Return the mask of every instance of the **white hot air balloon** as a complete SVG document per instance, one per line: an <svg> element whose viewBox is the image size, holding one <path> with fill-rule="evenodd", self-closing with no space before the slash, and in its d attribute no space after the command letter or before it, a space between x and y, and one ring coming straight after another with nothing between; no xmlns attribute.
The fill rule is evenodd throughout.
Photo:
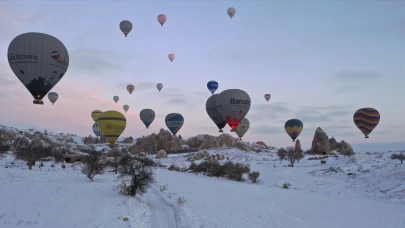
<svg viewBox="0 0 405 228"><path fill-rule="evenodd" d="M125 111L126 113L129 109L129 106L128 105L124 105L123 108Z"/></svg>
<svg viewBox="0 0 405 228"><path fill-rule="evenodd" d="M69 57L67 49L61 41L54 37L47 34L30 32L19 35L12 40L8 48L8 61L12 70L17 77L34 97L34 104L43 104L42 100L49 91L64 77L69 65Z"/></svg>
<svg viewBox="0 0 405 228"><path fill-rule="evenodd" d="M217 107L217 111L221 114L222 118L226 121L233 131L235 131L239 123L247 114L250 109L251 105L251 100L249 96L245 91L238 89L228 89L220 93L217 99L216 103Z"/></svg>
<svg viewBox="0 0 405 228"><path fill-rule="evenodd" d="M116 103L118 102L119 98L118 96L114 96L113 99Z"/></svg>
<svg viewBox="0 0 405 228"><path fill-rule="evenodd" d="M48 98L51 102L53 104L57 101L58 97L58 94L55 92L49 92L48 94Z"/></svg>
<svg viewBox="0 0 405 228"><path fill-rule="evenodd" d="M131 22L127 20L122 20L124 21L121 21L119 26L121 31L124 33L125 37L127 37L127 36L131 31L133 27L132 23Z"/></svg>
<svg viewBox="0 0 405 228"><path fill-rule="evenodd" d="M230 7L229 9L228 7L227 13L230 17L232 19L236 13L236 9L234 7Z"/></svg>
<svg viewBox="0 0 405 228"><path fill-rule="evenodd" d="M242 138L247 131L248 131L250 124L249 120L246 118L245 118L241 120L235 131L235 132L239 137L241 140Z"/></svg>
<svg viewBox="0 0 405 228"><path fill-rule="evenodd" d="M140 113L140 117L141 121L145 124L146 128L149 128L150 124L154 121L155 117L155 112L151 109L142 109Z"/></svg>
<svg viewBox="0 0 405 228"><path fill-rule="evenodd" d="M97 123L94 123L92 127L92 129L95 135L97 136L101 136L101 132L99 128Z"/></svg>
<svg viewBox="0 0 405 228"><path fill-rule="evenodd" d="M163 85L162 83L158 83L156 86L160 93L161 89L162 91Z"/></svg>

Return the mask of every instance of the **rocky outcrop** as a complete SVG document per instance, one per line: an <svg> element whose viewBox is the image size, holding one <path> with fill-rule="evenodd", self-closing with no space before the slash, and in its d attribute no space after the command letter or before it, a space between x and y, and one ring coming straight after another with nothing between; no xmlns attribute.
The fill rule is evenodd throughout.
<svg viewBox="0 0 405 228"><path fill-rule="evenodd" d="M295 145L295 152L303 153L301 152L303 152L299 139L297 139Z"/></svg>
<svg viewBox="0 0 405 228"><path fill-rule="evenodd" d="M130 152L135 153L145 152L151 154L157 153L158 151L162 149L168 153L184 152L182 145L184 142L177 137L172 135L168 130L161 129L159 133L157 134L154 133L148 136L137 139L135 144L129 148Z"/></svg>
<svg viewBox="0 0 405 228"><path fill-rule="evenodd" d="M123 143L132 144L134 140L133 137L128 137L124 139L123 142Z"/></svg>
<svg viewBox="0 0 405 228"><path fill-rule="evenodd" d="M24 149L28 147L30 143L29 139L25 136L19 135L21 136L17 136L14 141L14 149L17 151Z"/></svg>
<svg viewBox="0 0 405 228"><path fill-rule="evenodd" d="M196 153L192 153L185 156L187 159L187 161L192 162L199 160L214 161L219 161L227 159L227 157L223 155L218 154L214 154L210 155L207 150L201 150Z"/></svg>
<svg viewBox="0 0 405 228"><path fill-rule="evenodd" d="M327 134L319 127L318 127L315 132L314 138L312 142L311 150L307 153L313 154L328 155L331 151L335 150L340 153L345 155L349 155L354 154L353 150L350 144L349 144L343 140L339 143L333 136L330 140Z"/></svg>
<svg viewBox="0 0 405 228"><path fill-rule="evenodd" d="M194 137L189 137L191 138L187 139L186 144L191 148L207 149L219 147L219 144L217 140L217 137L205 134L201 134Z"/></svg>
<svg viewBox="0 0 405 228"><path fill-rule="evenodd" d="M9 130L5 128L1 128L3 129L0 129L0 142L11 141L15 139L17 135L14 131Z"/></svg>
<svg viewBox="0 0 405 228"><path fill-rule="evenodd" d="M83 140L84 143L87 144L95 144L96 142L96 141L90 134L88 137L84 137Z"/></svg>
<svg viewBox="0 0 405 228"><path fill-rule="evenodd" d="M340 153L346 156L349 156L354 154L353 148L351 147L352 146L345 141L343 139L339 144L339 146L337 150Z"/></svg>

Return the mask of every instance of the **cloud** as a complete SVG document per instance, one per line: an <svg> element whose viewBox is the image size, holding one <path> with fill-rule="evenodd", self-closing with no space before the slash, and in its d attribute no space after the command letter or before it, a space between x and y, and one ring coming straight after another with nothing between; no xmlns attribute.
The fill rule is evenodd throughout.
<svg viewBox="0 0 405 228"><path fill-rule="evenodd" d="M128 64L133 58L131 55L123 53L105 50L99 49L75 49L69 52L70 58L70 63L69 68L78 72L84 73L87 75L98 77L101 75L109 76L113 77L118 75L116 74L125 70L125 68Z"/></svg>
<svg viewBox="0 0 405 228"><path fill-rule="evenodd" d="M348 85L346 86L342 86L332 91L335 93L349 93L357 91L360 88L357 86Z"/></svg>
<svg viewBox="0 0 405 228"><path fill-rule="evenodd" d="M173 99L169 99L167 103L171 104L186 105L188 104L188 101L186 99L180 98L171 98Z"/></svg>
<svg viewBox="0 0 405 228"><path fill-rule="evenodd" d="M362 82L362 83L368 80L375 80L380 78L381 76L379 72L373 71L355 71L345 70L336 73L330 77L330 79L338 81L349 82Z"/></svg>
<svg viewBox="0 0 405 228"><path fill-rule="evenodd" d="M0 10L1 19L0 22L0 29L1 33L0 40L8 40L13 38L11 37L18 35L22 29L26 26L30 26L30 24L35 24L40 23L47 19L48 15L42 11L26 12L15 12L9 9L2 7Z"/></svg>
<svg viewBox="0 0 405 228"><path fill-rule="evenodd" d="M287 107L287 103L279 102L273 102L275 103L267 104L261 104L253 105L247 117L248 118L254 119L258 121L260 121L272 119L276 119L278 114L282 115L290 112L291 110Z"/></svg>
<svg viewBox="0 0 405 228"><path fill-rule="evenodd" d="M295 115L297 119L299 119L303 122L304 126L308 123L311 124L315 123L330 122L336 122L339 118L343 118L349 116L351 117L352 113L352 111L347 109L347 108L339 106L328 106L324 107L314 106L305 106L299 108Z"/></svg>
<svg viewBox="0 0 405 228"><path fill-rule="evenodd" d="M286 133L283 127L277 126L257 126L253 128L250 130L254 133L261 134L267 134L271 135L278 134L286 134Z"/></svg>

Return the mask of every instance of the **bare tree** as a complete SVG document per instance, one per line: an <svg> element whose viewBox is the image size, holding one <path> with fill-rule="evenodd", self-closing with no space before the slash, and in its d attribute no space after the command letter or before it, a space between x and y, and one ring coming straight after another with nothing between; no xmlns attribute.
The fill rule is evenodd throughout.
<svg viewBox="0 0 405 228"><path fill-rule="evenodd" d="M29 170L32 170L32 166L34 166L37 161L50 155L51 153L51 147L42 144L42 142L38 140L34 139L26 148L22 148L18 151L16 153L16 158L19 159L26 161L28 166Z"/></svg>
<svg viewBox="0 0 405 228"><path fill-rule="evenodd" d="M137 193L142 194L146 192L146 191L155 180L154 175L151 164L152 163L146 160L149 158L133 157L127 155L123 157L121 164L119 168L120 177L124 179L121 185L120 194L127 195L135 197Z"/></svg>
<svg viewBox="0 0 405 228"><path fill-rule="evenodd" d="M295 161L297 161L303 158L304 156L302 152L300 152L296 151L294 147L288 147L285 149L286 153L286 158L290 163L291 167L294 167Z"/></svg>
<svg viewBox="0 0 405 228"><path fill-rule="evenodd" d="M391 159L399 160L401 163L402 165L403 163L403 162L405 159L405 151L399 151L401 152L397 153L391 155Z"/></svg>
<svg viewBox="0 0 405 228"><path fill-rule="evenodd" d="M278 156L280 160L280 165L282 161L283 160L285 159L287 155L287 151L283 148L279 148L277 152L277 156Z"/></svg>
<svg viewBox="0 0 405 228"><path fill-rule="evenodd" d="M102 156L101 152L96 151L94 150L95 151L90 151L88 154L90 155L83 159L83 163L84 165L82 169L82 173L86 175L91 181L94 181L94 179L93 179L96 175L101 174L104 172L105 164L102 160Z"/></svg>
<svg viewBox="0 0 405 228"><path fill-rule="evenodd" d="M252 180L253 183L257 183L257 180L260 175L260 173L256 171L254 172L252 172L248 174L249 179Z"/></svg>
<svg viewBox="0 0 405 228"><path fill-rule="evenodd" d="M120 166L121 160L124 155L124 153L117 147L115 148L113 148L107 156L111 158L108 161L108 165L114 168L114 170L108 172L115 172L117 175L118 171L118 167Z"/></svg>

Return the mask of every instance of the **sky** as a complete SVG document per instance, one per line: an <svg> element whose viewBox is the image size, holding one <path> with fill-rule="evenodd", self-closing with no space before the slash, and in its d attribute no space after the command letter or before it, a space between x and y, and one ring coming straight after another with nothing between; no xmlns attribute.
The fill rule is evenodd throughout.
<svg viewBox="0 0 405 228"><path fill-rule="evenodd" d="M297 118L303 122L304 128L299 138L304 149L310 147L316 127L320 127L331 137L349 142L356 149L405 149L403 131L405 127L403 93L405 70L405 2L399 1L189 1L1 1L0 6L0 49L4 51L0 59L0 87L1 101L0 124L23 128L35 128L86 136L93 135L91 113L94 109L123 111L122 106L127 103L131 108L126 114L127 126L122 136L135 138L157 132L162 128L167 129L163 118L170 113L181 113L186 121L178 134L185 138L201 134L219 135L218 129L208 116L204 104L211 94L206 87L207 81L216 80L220 84L216 94L227 89L242 89L250 95L252 105L247 116L251 125L244 137L246 141L263 141L269 145L280 147L294 145L284 129L284 124L288 119ZM24 32L42 32L56 37L63 42L69 51L70 63L66 75L51 91L59 93L59 100L52 106L46 97L44 106L32 104L32 96L10 69L6 55L8 46L13 38ZM381 113L380 122L367 140L353 122L353 113L363 107L373 107ZM152 108L156 113L156 118L148 130L139 119L139 111L145 108ZM123 20L130 20L134 26L132 32L125 38L118 25ZM156 18L163 12L167 17L167 21L162 28ZM231 20L226 12L229 7L236 7L236 15ZM135 91L131 96L126 90L127 83L135 85ZM160 93L155 87L160 81L165 86ZM168 58L168 53L175 53L176 59L171 63ZM263 97L266 92L273 96L268 103ZM116 95L121 98L117 104L111 99ZM228 125L224 131L232 134Z"/></svg>

